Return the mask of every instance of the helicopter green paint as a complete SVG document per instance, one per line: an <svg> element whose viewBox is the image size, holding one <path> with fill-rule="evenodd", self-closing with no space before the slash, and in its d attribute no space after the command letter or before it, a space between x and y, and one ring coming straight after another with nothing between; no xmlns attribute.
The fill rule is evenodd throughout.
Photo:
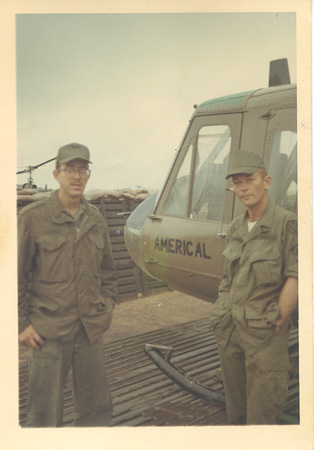
<svg viewBox="0 0 314 450"><path fill-rule="evenodd" d="M223 276L224 260L223 252L225 247L228 227L234 219L244 212L245 208L230 188L230 180L226 180L228 157L238 151L252 151L263 158L269 174L273 180L269 195L273 202L295 213L297 209L297 86L290 82L287 60L283 59L270 65L269 86L251 91L242 92L213 99L194 105L194 109L171 167L161 189L138 206L128 219L124 231L126 245L133 260L146 274L163 281L171 288L214 303L217 298L219 285ZM262 240L270 240L269 235L265 231Z"/></svg>
<svg viewBox="0 0 314 450"><path fill-rule="evenodd" d="M199 105L199 108L211 108L224 106L228 106L240 104L251 94L255 91L247 91L237 94L235 94L208 100L204 102Z"/></svg>

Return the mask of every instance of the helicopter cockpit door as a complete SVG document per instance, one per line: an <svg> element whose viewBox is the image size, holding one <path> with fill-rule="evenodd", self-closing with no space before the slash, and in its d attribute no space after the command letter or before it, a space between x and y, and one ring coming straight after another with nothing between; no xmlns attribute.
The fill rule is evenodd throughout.
<svg viewBox="0 0 314 450"><path fill-rule="evenodd" d="M167 280L169 287L200 296L207 300L215 301L223 269L223 259L222 255L225 234L222 227L231 220L234 197L233 193L228 191L226 177L230 151L238 151L240 140L242 117L241 113L200 116L195 117L192 123L170 173L154 214L144 227L148 239L147 244L148 253L147 268L152 275Z"/></svg>
<svg viewBox="0 0 314 450"><path fill-rule="evenodd" d="M251 143L252 133L249 132L250 124L244 124L241 141L245 143L244 147L253 148L264 160L268 173L272 179L269 191L269 198L277 204L296 213L297 211L297 125L295 108L281 107L277 109L275 108L267 109L267 113L259 113L260 119L260 124L256 126L263 134L254 133L263 145L258 146L256 142ZM233 219L246 210L238 199L235 199L234 214ZM264 123L266 129L262 129L261 123Z"/></svg>
<svg viewBox="0 0 314 450"><path fill-rule="evenodd" d="M274 111L273 117L269 122L264 158L269 174L272 178L272 182L269 191L269 197L277 204L297 214L297 124L295 112L292 108Z"/></svg>

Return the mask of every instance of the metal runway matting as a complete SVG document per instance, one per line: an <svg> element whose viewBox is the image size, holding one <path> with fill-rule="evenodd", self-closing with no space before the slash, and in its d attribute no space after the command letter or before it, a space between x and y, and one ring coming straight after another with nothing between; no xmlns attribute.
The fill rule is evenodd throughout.
<svg viewBox="0 0 314 450"><path fill-rule="evenodd" d="M208 318L198 320L173 326L121 339L105 345L105 354L108 376L111 388L114 410L111 426L115 427L120 426L180 426L223 425L227 424L226 414L224 405L204 400L182 389L161 372L144 352L144 344L150 344L173 347L173 351L171 359L171 363L191 377L198 383L206 387L223 393L223 386L217 374L217 370L220 366L216 341L210 326ZM298 371L297 330L292 330L289 340L292 366L288 403L288 412L294 420L298 420ZM26 357L21 357L20 362L20 423L22 427L25 422L28 373ZM72 382L70 373L65 389L64 420L64 426L73 426L74 414L72 396Z"/></svg>

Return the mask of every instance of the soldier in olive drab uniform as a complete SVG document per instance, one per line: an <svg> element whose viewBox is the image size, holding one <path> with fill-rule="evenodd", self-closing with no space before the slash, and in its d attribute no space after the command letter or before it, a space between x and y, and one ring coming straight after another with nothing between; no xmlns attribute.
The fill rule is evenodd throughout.
<svg viewBox="0 0 314 450"><path fill-rule="evenodd" d="M22 209L18 218L18 264L19 286L19 343L30 347L29 362L30 376L28 393L26 425L32 427L61 426L63 421L63 391L67 374L72 366L76 426L108 426L112 415L112 402L105 369L103 335L110 324L117 294L117 282L107 226L100 212L85 200L82 195L90 175L88 147L78 144L69 144L59 149L54 176L60 186L59 190L53 192L49 198L32 204Z"/></svg>
<svg viewBox="0 0 314 450"><path fill-rule="evenodd" d="M219 288L219 296L211 312L211 320L218 343L225 394L228 420L230 424L273 424L280 423L280 418L287 394L289 361L288 356L288 337L289 319L297 304L297 222L294 214L276 205L269 200L267 192L272 179L266 173L263 161L253 152L239 151L230 156L230 168L226 178L231 177L235 194L246 207L247 211L231 223L227 233L225 250L223 254L225 258L225 269L223 279Z"/></svg>

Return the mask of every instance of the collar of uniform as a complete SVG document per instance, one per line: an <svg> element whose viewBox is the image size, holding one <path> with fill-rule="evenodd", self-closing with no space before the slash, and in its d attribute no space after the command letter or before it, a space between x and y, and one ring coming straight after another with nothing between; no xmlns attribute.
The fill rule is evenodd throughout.
<svg viewBox="0 0 314 450"><path fill-rule="evenodd" d="M59 202L58 197L59 190L55 190L51 195L49 199L49 205L52 218L52 221L56 223L74 222L74 218L69 214L66 211ZM88 203L84 197L81 197L81 202L83 203L83 207L85 211L88 211L89 207Z"/></svg>
<svg viewBox="0 0 314 450"><path fill-rule="evenodd" d="M249 233L247 225L248 215L247 211L242 215L241 225L239 229L239 233L241 236L244 242L246 242L252 239L257 235L261 233L263 228L267 228L271 229L273 222L274 206L275 206L273 202L269 199L268 203L262 215L253 228Z"/></svg>
<svg viewBox="0 0 314 450"><path fill-rule="evenodd" d="M74 222L76 223L80 222L83 215L85 214L86 210L86 206L82 199L81 200L81 201L78 209L75 215L73 215Z"/></svg>
<svg viewBox="0 0 314 450"><path fill-rule="evenodd" d="M269 199L268 203L260 219L258 220L256 225L258 225L261 227L265 227L272 228L273 223L273 219L274 211L275 204Z"/></svg>

